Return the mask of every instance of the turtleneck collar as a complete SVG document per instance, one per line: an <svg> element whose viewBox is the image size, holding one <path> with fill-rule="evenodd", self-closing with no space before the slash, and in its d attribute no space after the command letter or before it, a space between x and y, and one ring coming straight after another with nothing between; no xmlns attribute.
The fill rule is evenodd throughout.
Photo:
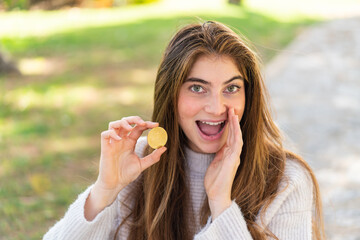
<svg viewBox="0 0 360 240"><path fill-rule="evenodd" d="M188 169L189 172L194 174L199 174L203 175L205 174L207 169L211 162L214 158L215 154L213 154L199 153L192 150L189 147L185 147L185 156Z"/></svg>

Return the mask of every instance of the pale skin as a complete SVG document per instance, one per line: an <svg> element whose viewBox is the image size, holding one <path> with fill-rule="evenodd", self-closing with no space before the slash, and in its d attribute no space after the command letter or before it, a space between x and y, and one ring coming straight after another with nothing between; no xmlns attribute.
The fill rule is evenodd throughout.
<svg viewBox="0 0 360 240"><path fill-rule="evenodd" d="M85 218L90 221L94 219L98 213L113 202L120 191L131 182L135 180L144 170L159 161L161 155L166 151L166 147L162 147L153 151L150 155L140 158L134 153L136 142L144 130L157 127L158 123L146 121L146 122L136 115L131 117L126 117L120 120L109 123L109 127L107 131L102 132L101 137L101 153L99 171L98 177L85 204Z"/></svg>
<svg viewBox="0 0 360 240"><path fill-rule="evenodd" d="M197 68L195 63L193 69L200 71L190 71L197 77L209 82L210 86L202 86L210 93L208 97L215 100L211 101L211 107L202 105L200 98L195 105L193 100L191 106L197 107L193 112L195 116L207 117L205 119L226 119L225 130L221 137L210 145L195 136L188 135L187 131L194 132L195 125L190 125L190 129L184 129L181 121L193 121L192 117L182 119L179 123L190 141L190 146L194 151L206 153L216 153L215 157L207 170L204 180L204 184L213 220L231 205L231 190L237 169L240 163L240 157L243 141L239 122L242 116L245 102L243 80L236 79L230 83L240 87L233 93L229 94L226 89L232 89L228 79L240 75L236 67L228 58L216 59L205 58L202 63L210 75L202 75L202 67ZM143 158L139 158L134 151L137 140L146 129L157 127L158 123L146 121L136 116L124 118L110 123L108 130L101 133L101 152L99 174L97 179L85 204L85 218L90 221L107 206L111 204L122 189L137 178L145 169L158 162L162 154L166 151L165 147L160 148ZM187 107L186 111L192 113L186 105L187 95L182 95L182 88L180 92L179 103L182 101L183 105L179 104L178 108L181 114L181 107ZM212 66L205 64L214 64L218 67ZM184 83L184 89L188 89Z"/></svg>
<svg viewBox="0 0 360 240"><path fill-rule="evenodd" d="M203 153L216 153L215 157L207 170L204 181L204 185L208 198L209 205L213 220L231 205L231 190L234 178L240 162L240 156L243 144L242 135L239 122L242 117L245 106L245 87L243 78L237 67L231 58L226 56L202 55L197 59L192 68L187 79L181 87L179 95L178 110L180 118L179 123L189 140L189 146L193 151ZM214 122L213 123L225 121L226 125L223 133L215 139L210 139L199 133L198 121Z"/></svg>
<svg viewBox="0 0 360 240"><path fill-rule="evenodd" d="M213 220L231 205L231 190L237 169L240 164L240 156L243 143L242 140L242 136L240 128L238 116L234 114L234 109L229 109L229 132L226 143L217 153L208 168L205 176L204 183Z"/></svg>

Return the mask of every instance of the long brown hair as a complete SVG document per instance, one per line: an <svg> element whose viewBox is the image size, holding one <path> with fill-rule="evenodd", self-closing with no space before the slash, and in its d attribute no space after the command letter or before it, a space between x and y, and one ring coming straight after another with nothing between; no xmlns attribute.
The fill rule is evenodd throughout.
<svg viewBox="0 0 360 240"><path fill-rule="evenodd" d="M302 164L312 178L314 188L315 212L313 219L313 234L316 239L324 239L323 223L321 215L321 203L318 184L312 171L305 161L300 157L284 149L280 132L272 120L267 100L267 92L260 72L258 60L255 53L248 47L240 37L229 28L217 22L206 22L202 24L191 24L179 30L171 40L164 54L158 70L155 86L153 115L152 119L166 129L169 137L167 145L168 150L161 156L161 160L155 165L144 171L133 193L135 197L135 203L128 216L123 222L130 221L130 231L128 239L132 240L149 239L154 240L167 239L192 239L194 234L189 232L187 210L189 206L189 191L186 184L186 175L184 163L184 149L187 140L178 123L179 118L177 109L179 90L187 76L193 64L200 55L223 55L231 57L237 65L240 72L245 79L246 104L244 114L240 122L244 143L241 155L241 162L234 180L231 196L241 208L249 230L254 239L266 239L269 235L275 237L268 229L263 230L255 221L260 209L264 212L271 202L276 197L279 184L282 179L287 159L292 158ZM210 215L208 203L204 201L201 213L201 223L203 226ZM148 154L151 150L147 148L144 153Z"/></svg>

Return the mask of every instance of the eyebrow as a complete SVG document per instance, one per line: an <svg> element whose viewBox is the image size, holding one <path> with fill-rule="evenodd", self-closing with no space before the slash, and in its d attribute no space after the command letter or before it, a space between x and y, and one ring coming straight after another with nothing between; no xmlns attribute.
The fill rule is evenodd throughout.
<svg viewBox="0 0 360 240"><path fill-rule="evenodd" d="M189 78L184 81L186 82L196 82L201 83L207 85L211 85L211 83L205 80L198 78ZM238 75L236 76L235 76L228 80L223 83L223 85L225 85L235 80L240 79L238 80L243 80L244 82L244 78L242 76Z"/></svg>

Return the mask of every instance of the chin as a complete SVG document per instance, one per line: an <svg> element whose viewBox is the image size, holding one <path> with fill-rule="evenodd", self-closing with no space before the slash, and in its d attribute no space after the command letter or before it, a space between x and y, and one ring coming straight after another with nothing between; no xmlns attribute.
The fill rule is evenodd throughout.
<svg viewBox="0 0 360 240"><path fill-rule="evenodd" d="M195 146L193 146L190 148L196 152L204 153L209 154L217 153L221 148L224 144L225 143L214 143L210 144L202 143L203 144L198 144Z"/></svg>

